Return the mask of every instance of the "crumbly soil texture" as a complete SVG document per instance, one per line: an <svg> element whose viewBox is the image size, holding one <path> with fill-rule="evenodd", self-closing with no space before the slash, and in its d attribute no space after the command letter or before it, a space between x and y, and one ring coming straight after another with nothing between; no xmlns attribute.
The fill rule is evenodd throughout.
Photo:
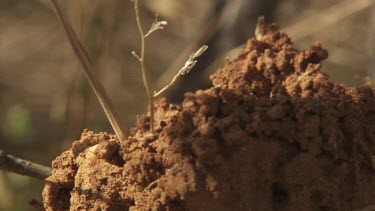
<svg viewBox="0 0 375 211"><path fill-rule="evenodd" d="M278 31L276 25L271 25L264 36L258 40L254 38L250 39L236 59L227 61L224 67L211 76L212 88L185 94L185 99L181 105L169 104L164 98L157 101L155 111L155 133L149 133L149 118L145 116L139 118L128 139L122 142L112 135L85 130L80 140L74 142L70 150L64 152L53 161L53 174L46 179L43 197L46 210L149 210L261 211L276 210L332 211L359 210L375 204L375 88L368 85L350 88L331 82L321 70L321 61L327 58L328 54L319 43L304 51L296 50L287 34Z"/></svg>

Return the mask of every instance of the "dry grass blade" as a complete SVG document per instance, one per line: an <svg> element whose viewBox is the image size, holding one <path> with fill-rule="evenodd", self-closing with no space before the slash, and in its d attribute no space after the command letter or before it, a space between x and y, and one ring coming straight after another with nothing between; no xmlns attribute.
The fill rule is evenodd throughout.
<svg viewBox="0 0 375 211"><path fill-rule="evenodd" d="M62 24L67 35L70 43L75 53L82 65L85 71L85 73L99 101L117 136L121 140L125 140L128 134L127 130L124 124L120 118L115 108L110 99L106 93L102 85L98 79L95 73L93 65L86 51L78 39L73 29L65 16L56 0L50 0L57 15Z"/></svg>

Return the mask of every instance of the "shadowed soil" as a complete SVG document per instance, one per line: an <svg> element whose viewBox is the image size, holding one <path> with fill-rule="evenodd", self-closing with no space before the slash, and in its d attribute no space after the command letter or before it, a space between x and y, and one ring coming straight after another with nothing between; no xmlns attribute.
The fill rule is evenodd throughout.
<svg viewBox="0 0 375 211"><path fill-rule="evenodd" d="M185 99L181 105L170 104L163 98L157 102L155 114L155 134L149 133L149 118L145 116L139 118L131 136L123 142L119 142L116 137L105 133L98 134L85 130L80 140L74 142L72 148L58 156L52 165L53 173L47 180L43 194L45 209L50 210L223 210L338 210L350 210L362 208L375 203L375 95L375 87L367 86L348 88L331 82L325 74L320 71L321 63L329 55L318 43L304 51L295 50L289 37L272 25L261 40L250 39L236 59L229 61L211 77L213 85L210 89L185 94Z"/></svg>

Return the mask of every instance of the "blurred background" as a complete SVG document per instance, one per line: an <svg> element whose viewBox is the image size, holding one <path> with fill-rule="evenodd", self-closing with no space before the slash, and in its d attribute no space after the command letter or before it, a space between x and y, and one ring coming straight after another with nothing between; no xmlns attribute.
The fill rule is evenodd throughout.
<svg viewBox="0 0 375 211"><path fill-rule="evenodd" d="M209 44L209 49L192 71L169 90L166 96L171 102L180 102L183 98L183 92L210 87L209 75L224 64L224 58L236 56L236 47L243 45L254 33L255 24L258 16L265 15L267 22L277 22L284 31L290 34L297 48L303 50L318 41L329 51L329 59L323 63L323 69L334 81L351 86L365 83L374 78L375 54L375 13L374 0L211 0L142 0L142 19L145 31L152 23L157 12L160 19L169 21L166 29L153 34L147 41L146 63L152 83L153 90L158 90L171 80L178 70L185 62L190 54L204 44ZM79 139L82 131L86 128L98 132L102 131L113 132L83 73L82 69L72 51L62 28L51 8L49 0L0 0L0 149L19 157L49 166L54 158L69 147L73 141ZM138 114L143 114L147 107L147 100L138 63L131 54L131 50L140 51L140 40L135 21L133 5L129 0L65 0L60 3L95 64L100 79L128 126L133 126ZM0 171L0 210L36 210L27 204L33 198L41 201L43 182L30 178Z"/></svg>

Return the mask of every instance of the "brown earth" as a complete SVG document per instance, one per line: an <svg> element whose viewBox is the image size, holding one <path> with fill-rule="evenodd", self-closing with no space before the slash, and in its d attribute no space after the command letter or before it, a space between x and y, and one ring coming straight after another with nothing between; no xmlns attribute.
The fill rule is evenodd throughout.
<svg viewBox="0 0 375 211"><path fill-rule="evenodd" d="M53 174L48 178L43 194L45 209L50 210L224 210L252 210L256 211L279 210L350 210L362 208L375 203L375 89L370 86L347 88L329 81L327 76L320 71L320 62L328 57L328 53L318 43L303 52L294 49L291 40L286 34L278 32L275 26L271 26L261 40L250 39L238 57L232 61L226 61L225 67L212 76L213 88L186 94L182 105L168 104L165 99L159 100L156 106L156 131L154 135L148 133L149 120L146 116L139 119L136 127L132 129L132 136L121 144L114 136L103 133L95 134L87 129L79 140L74 142L71 149L61 154L53 163Z"/></svg>

